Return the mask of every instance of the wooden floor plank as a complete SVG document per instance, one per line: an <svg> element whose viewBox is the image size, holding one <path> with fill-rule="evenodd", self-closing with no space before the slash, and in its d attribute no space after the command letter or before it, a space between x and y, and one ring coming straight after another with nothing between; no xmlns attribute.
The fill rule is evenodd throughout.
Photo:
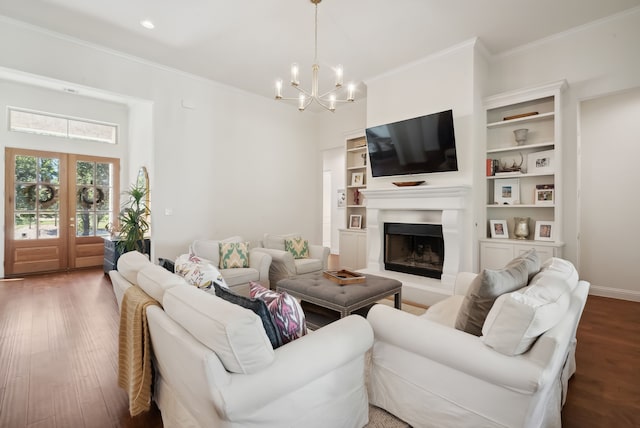
<svg viewBox="0 0 640 428"><path fill-rule="evenodd" d="M154 404L150 412L133 418L128 414L128 400L125 392L117 386L117 349L119 314L109 279L98 268L78 272L28 277L22 281L0 282L0 427L20 428L61 427L143 427L162 428L160 413ZM577 335L577 372L570 381L567 402L562 412L563 428L636 427L640 426L640 303L589 296Z"/></svg>

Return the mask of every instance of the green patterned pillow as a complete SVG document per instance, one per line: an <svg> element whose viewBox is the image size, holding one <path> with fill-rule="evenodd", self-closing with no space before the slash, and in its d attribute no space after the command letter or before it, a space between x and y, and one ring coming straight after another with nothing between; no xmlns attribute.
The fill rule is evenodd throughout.
<svg viewBox="0 0 640 428"><path fill-rule="evenodd" d="M309 258L309 252L308 241L304 240L300 237L294 237L296 238L285 239L285 250L291 253L295 259Z"/></svg>
<svg viewBox="0 0 640 428"><path fill-rule="evenodd" d="M249 268L249 242L219 242L220 255L219 268L223 269L238 268Z"/></svg>

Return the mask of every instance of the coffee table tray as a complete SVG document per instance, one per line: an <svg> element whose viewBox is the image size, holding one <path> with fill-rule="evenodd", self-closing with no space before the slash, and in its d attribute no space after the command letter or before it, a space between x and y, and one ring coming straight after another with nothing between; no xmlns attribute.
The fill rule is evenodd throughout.
<svg viewBox="0 0 640 428"><path fill-rule="evenodd" d="M342 269L337 271L324 271L323 274L324 277L340 285L347 285L352 284L361 283L365 282L366 278L363 274L358 273Z"/></svg>

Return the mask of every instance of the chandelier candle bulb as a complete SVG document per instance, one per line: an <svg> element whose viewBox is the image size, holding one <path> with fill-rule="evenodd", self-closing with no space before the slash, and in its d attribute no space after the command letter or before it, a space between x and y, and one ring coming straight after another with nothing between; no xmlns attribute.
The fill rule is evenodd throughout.
<svg viewBox="0 0 640 428"><path fill-rule="evenodd" d="M355 85L353 84L349 84L348 89L348 94L347 101L354 101Z"/></svg>
<svg viewBox="0 0 640 428"><path fill-rule="evenodd" d="M304 94L300 94L299 97L298 109L301 111L303 111L305 108L305 96Z"/></svg>
<svg viewBox="0 0 640 428"><path fill-rule="evenodd" d="M333 111L335 110L336 102L336 96L333 94L332 94L329 99L329 110Z"/></svg>
<svg viewBox="0 0 640 428"><path fill-rule="evenodd" d="M275 94L276 99L281 99L282 97L282 85L283 83L281 79L278 79L276 82L276 96Z"/></svg>
<svg viewBox="0 0 640 428"><path fill-rule="evenodd" d="M343 84L343 69L342 65L338 65L335 70L336 76L335 86L337 87L341 87Z"/></svg>
<svg viewBox="0 0 640 428"><path fill-rule="evenodd" d="M296 86L300 85L299 84L299 71L298 64L294 62L291 66L291 85Z"/></svg>

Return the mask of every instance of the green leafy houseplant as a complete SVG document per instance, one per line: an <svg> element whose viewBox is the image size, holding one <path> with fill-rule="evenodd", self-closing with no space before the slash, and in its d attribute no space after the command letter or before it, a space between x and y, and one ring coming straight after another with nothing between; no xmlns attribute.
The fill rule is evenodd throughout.
<svg viewBox="0 0 640 428"><path fill-rule="evenodd" d="M131 188L123 193L130 198L123 204L119 216L119 233L117 245L119 251L122 253L135 250L145 254L145 235L149 230L149 220L150 212L147 203L147 187L134 184Z"/></svg>

